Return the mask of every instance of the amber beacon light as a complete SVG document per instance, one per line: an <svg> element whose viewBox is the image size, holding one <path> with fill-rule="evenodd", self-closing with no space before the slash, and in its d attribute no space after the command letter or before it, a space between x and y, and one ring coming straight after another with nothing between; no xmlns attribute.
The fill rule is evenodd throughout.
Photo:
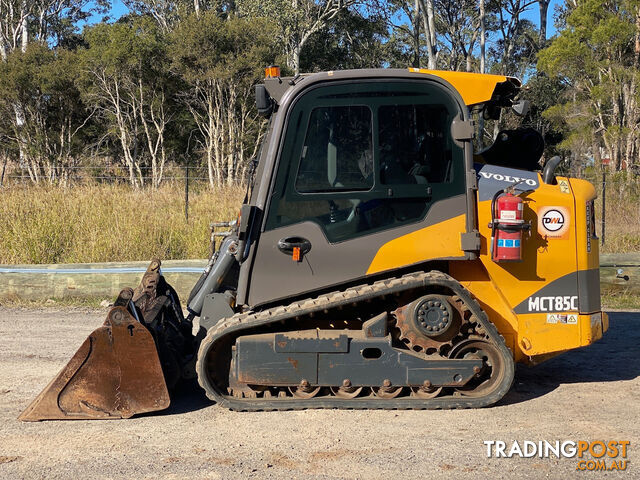
<svg viewBox="0 0 640 480"><path fill-rule="evenodd" d="M271 65L273 66L266 67L265 70L265 78L279 78L280 76L280 67L276 65Z"/></svg>

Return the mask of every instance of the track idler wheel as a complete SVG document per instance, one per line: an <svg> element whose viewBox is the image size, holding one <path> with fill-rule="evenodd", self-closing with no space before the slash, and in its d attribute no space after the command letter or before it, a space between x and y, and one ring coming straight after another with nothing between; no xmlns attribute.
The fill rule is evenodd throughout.
<svg viewBox="0 0 640 480"><path fill-rule="evenodd" d="M482 359L483 365L473 378L462 387L456 388L455 391L464 396L477 397L488 395L495 387L501 383L506 371L505 367L501 361L500 354L494 345L482 340L469 339L458 344L453 348L450 354L450 358Z"/></svg>

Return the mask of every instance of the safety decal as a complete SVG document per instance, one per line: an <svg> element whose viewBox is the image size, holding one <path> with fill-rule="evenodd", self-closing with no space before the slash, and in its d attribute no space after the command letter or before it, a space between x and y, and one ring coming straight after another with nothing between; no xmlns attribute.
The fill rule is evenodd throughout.
<svg viewBox="0 0 640 480"><path fill-rule="evenodd" d="M578 314L572 314L552 313L547 315L547 323L554 324L578 324Z"/></svg>
<svg viewBox="0 0 640 480"><path fill-rule="evenodd" d="M558 179L558 184L562 193L570 194L571 193L568 180L564 179L560 179L559 181Z"/></svg>
<svg viewBox="0 0 640 480"><path fill-rule="evenodd" d="M538 232L542 235L551 238L566 238L569 231L570 219L568 210L565 207L553 206L551 207L542 207L538 212Z"/></svg>
<svg viewBox="0 0 640 480"><path fill-rule="evenodd" d="M497 245L498 247L511 248L520 248L521 244L521 240L517 239L498 239L497 241Z"/></svg>

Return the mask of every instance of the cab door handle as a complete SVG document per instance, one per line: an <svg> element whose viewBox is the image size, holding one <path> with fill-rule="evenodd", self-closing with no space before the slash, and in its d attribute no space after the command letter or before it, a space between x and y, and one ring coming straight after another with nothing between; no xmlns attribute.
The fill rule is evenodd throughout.
<svg viewBox="0 0 640 480"><path fill-rule="evenodd" d="M280 239L277 244L279 250L283 253L292 256L293 256L297 248L300 256L307 254L311 249L312 246L310 241L302 237L297 237L288 237Z"/></svg>

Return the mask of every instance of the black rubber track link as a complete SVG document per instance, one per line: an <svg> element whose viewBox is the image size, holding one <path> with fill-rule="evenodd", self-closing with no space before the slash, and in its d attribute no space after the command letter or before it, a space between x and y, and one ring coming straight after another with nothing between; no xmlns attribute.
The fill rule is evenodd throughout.
<svg viewBox="0 0 640 480"><path fill-rule="evenodd" d="M222 320L210 330L200 346L196 367L199 382L209 398L221 406L240 411L299 410L315 408L365 409L442 409L479 408L492 405L499 401L511 387L514 376L514 364L512 354L497 330L468 291L453 278L439 271L413 273L331 293L258 312L240 313ZM450 290L464 302L475 316L485 338L495 346L504 364L504 374L502 380L485 396L466 396L458 394L427 399L416 397L383 398L371 396L348 399L336 397L318 397L303 399L293 397L281 398L237 398L224 393L225 386L215 385L207 368L221 361L228 366L228 359L210 359L208 354L221 355L214 348L245 334L250 334L251 330L271 324L326 311L334 308L356 305L360 302L371 302L380 297L401 294L409 290L427 291L431 287L443 287ZM226 355L231 355L227 348L222 348Z"/></svg>

